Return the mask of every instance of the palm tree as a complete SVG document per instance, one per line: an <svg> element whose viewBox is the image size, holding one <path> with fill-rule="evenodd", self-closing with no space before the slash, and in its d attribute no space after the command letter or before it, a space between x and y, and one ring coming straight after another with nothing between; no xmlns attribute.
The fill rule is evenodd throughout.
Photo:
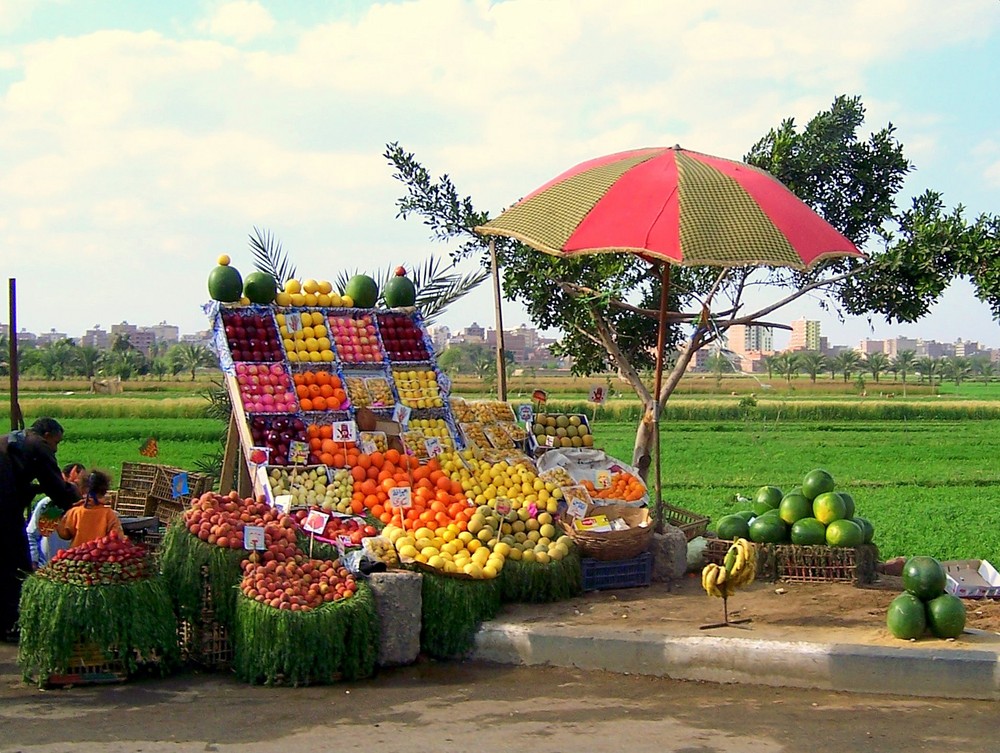
<svg viewBox="0 0 1000 753"><path fill-rule="evenodd" d="M933 384L932 377L934 372L933 359L929 357L922 357L914 361L913 367L918 376L919 383L923 383L925 379L930 379Z"/></svg>
<svg viewBox="0 0 1000 753"><path fill-rule="evenodd" d="M844 350L837 354L834 360L836 364L837 370L843 374L843 381L846 384L853 373L859 366L862 360L860 354L854 350Z"/></svg>
<svg viewBox="0 0 1000 753"><path fill-rule="evenodd" d="M894 374L898 374L901 378L903 386L903 394L906 395L906 378L907 374L913 371L916 360L916 353L911 350L905 350L898 353L892 363L892 367Z"/></svg>
<svg viewBox="0 0 1000 753"><path fill-rule="evenodd" d="M63 339L52 343L39 349L38 364L46 379L53 380L62 379L72 370L72 366L75 360L76 345L70 340Z"/></svg>
<svg viewBox="0 0 1000 753"><path fill-rule="evenodd" d="M732 373L734 369L732 364L722 352L717 352L708 358L707 365L710 371L714 374L716 383L716 390L720 389L723 375L727 373Z"/></svg>
<svg viewBox="0 0 1000 753"><path fill-rule="evenodd" d="M972 369L975 376L980 378L984 384L989 383L995 374L995 366L987 356L977 356L972 359Z"/></svg>
<svg viewBox="0 0 1000 753"><path fill-rule="evenodd" d="M763 358L763 362L768 374L768 380L773 379L773 372L777 367L777 363L778 355L770 355Z"/></svg>
<svg viewBox="0 0 1000 753"><path fill-rule="evenodd" d="M196 370L200 367L214 366L215 358L211 351L206 346L189 343L184 343L176 346L170 350L170 357L182 370L190 372L192 382L196 377Z"/></svg>
<svg viewBox="0 0 1000 753"><path fill-rule="evenodd" d="M780 374L786 378L786 380L790 385L792 378L797 375L800 367L799 360L799 354L794 352L786 351L777 356L776 367Z"/></svg>
<svg viewBox="0 0 1000 753"><path fill-rule="evenodd" d="M799 355L799 363L803 371L808 374L813 384L817 382L817 374L826 369L827 360L826 356L821 353L813 351L807 351Z"/></svg>
<svg viewBox="0 0 1000 753"><path fill-rule="evenodd" d="M147 363L144 355L137 349L131 348L120 351L107 351L102 354L100 361L100 371L109 376L116 376L122 380L127 380L134 376L144 374L147 369Z"/></svg>
<svg viewBox="0 0 1000 753"><path fill-rule="evenodd" d="M75 353L75 368L86 378L91 379L95 376L99 363L102 354L100 350L93 346L88 345L77 347Z"/></svg>
<svg viewBox="0 0 1000 753"><path fill-rule="evenodd" d="M954 381L956 386L960 385L964 381L968 379L972 374L972 367L968 359L961 357L954 357L947 360L942 369L942 378L945 376Z"/></svg>
<svg viewBox="0 0 1000 753"><path fill-rule="evenodd" d="M869 354L865 361L865 366L872 375L875 382L878 383L879 379L881 373L887 370L890 362L887 356L884 353L879 352Z"/></svg>
<svg viewBox="0 0 1000 753"><path fill-rule="evenodd" d="M9 353L10 341L8 335L0 335L0 375L7 375L9 368Z"/></svg>

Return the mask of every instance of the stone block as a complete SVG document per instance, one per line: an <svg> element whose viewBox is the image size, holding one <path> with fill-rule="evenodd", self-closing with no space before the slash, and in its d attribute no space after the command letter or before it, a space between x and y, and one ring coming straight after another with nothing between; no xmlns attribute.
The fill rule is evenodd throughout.
<svg viewBox="0 0 1000 753"><path fill-rule="evenodd" d="M371 573L369 581L374 597L380 624L380 644L378 666L397 666L413 663L419 655L422 612L422 577L419 573L400 571Z"/></svg>
<svg viewBox="0 0 1000 753"><path fill-rule="evenodd" d="M674 526L667 525L663 533L654 533L650 551L653 555L653 562L651 578L652 582L669 582L683 578L687 568L687 539L683 531Z"/></svg>

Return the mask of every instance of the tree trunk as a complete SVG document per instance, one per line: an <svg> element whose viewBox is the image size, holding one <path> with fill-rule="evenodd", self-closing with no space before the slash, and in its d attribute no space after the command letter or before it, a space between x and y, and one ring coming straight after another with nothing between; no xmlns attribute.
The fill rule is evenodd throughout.
<svg viewBox="0 0 1000 753"><path fill-rule="evenodd" d="M653 420L653 405L647 403L642 406L644 407L643 415L638 424L633 453L632 464L637 470L644 482L647 480L652 460L652 454L654 443L655 424Z"/></svg>

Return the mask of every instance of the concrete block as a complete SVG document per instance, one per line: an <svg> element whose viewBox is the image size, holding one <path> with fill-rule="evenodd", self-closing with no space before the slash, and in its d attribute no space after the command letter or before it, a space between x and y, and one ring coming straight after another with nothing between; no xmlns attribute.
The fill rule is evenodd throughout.
<svg viewBox="0 0 1000 753"><path fill-rule="evenodd" d="M653 562L651 578L652 582L669 582L683 578L687 568L687 539L683 531L674 526L667 525L663 533L654 533L650 551L653 555Z"/></svg>
<svg viewBox="0 0 1000 753"><path fill-rule="evenodd" d="M395 666L413 663L419 655L422 612L422 574L402 571L371 573L369 578L380 622L380 644L378 666Z"/></svg>

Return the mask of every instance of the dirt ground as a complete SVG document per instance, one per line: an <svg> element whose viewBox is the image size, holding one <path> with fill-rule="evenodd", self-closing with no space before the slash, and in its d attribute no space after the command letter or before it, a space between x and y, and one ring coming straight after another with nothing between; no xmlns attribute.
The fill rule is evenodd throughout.
<svg viewBox="0 0 1000 753"><path fill-rule="evenodd" d="M873 645L967 648L978 646L1000 649L1000 600L964 600L967 610L966 633L956 640L944 641L931 636L917 641L905 641L894 638L886 629L885 618L888 605L903 589L900 577L880 575L876 583L863 587L830 583L758 582L729 599L730 619L752 619L746 629L727 628L704 631L708 634L742 635L747 628L754 637L801 641L846 642ZM611 627L632 631L647 630L669 633L689 633L703 625L722 622L723 606L721 599L708 597L701 589L699 574L690 574L674 585L654 584L650 587L594 592L563 602L541 605L510 605L503 616L527 622L542 621L552 624Z"/></svg>

